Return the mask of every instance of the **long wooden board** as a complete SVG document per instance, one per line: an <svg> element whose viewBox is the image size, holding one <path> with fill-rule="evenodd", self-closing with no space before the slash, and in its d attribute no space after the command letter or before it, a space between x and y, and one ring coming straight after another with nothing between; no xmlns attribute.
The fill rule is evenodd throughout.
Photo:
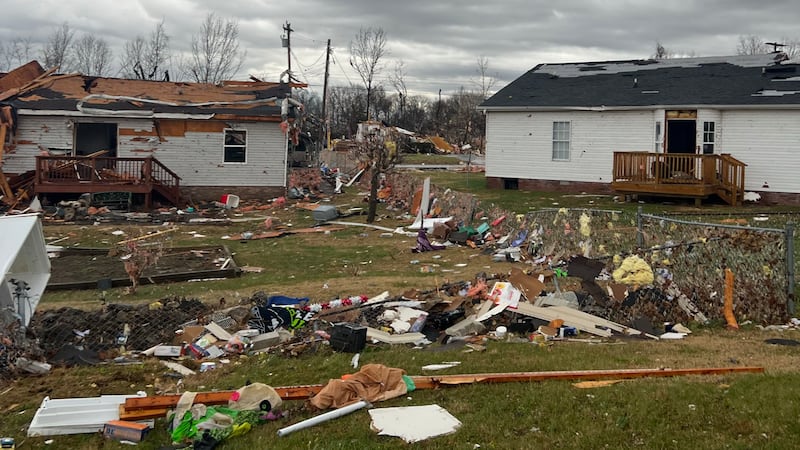
<svg viewBox="0 0 800 450"><path fill-rule="evenodd" d="M412 376L416 389L425 390L469 384L490 383L526 382L554 380L578 380L629 379L651 377L669 377L699 375L717 375L737 373L764 373L764 367L725 367L721 368L657 369L621 369L599 370L528 372L491 373L430 376ZM164 417L168 410L176 406L181 395L166 395L162 396L128 398L120 407L120 419L136 421ZM283 400L305 400L315 395L325 386L322 384L280 387L274 388ZM195 402L211 405L226 404L234 391L220 391L218 392L202 392L197 394Z"/></svg>

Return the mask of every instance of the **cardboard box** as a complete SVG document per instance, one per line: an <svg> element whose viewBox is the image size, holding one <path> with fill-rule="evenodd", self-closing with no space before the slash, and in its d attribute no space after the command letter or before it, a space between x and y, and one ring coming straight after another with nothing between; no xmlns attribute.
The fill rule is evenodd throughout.
<svg viewBox="0 0 800 450"><path fill-rule="evenodd" d="M141 442L145 437L150 428L147 424L118 420L108 422L104 426L103 433L104 437L121 441Z"/></svg>

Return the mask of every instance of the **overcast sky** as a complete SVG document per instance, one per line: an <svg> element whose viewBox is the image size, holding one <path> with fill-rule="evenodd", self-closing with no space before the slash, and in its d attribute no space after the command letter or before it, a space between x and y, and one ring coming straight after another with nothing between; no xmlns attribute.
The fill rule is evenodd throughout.
<svg viewBox="0 0 800 450"><path fill-rule="evenodd" d="M105 38L119 57L123 43L139 34L147 36L163 18L173 52L188 51L190 41L209 11L239 21L241 47L248 53L239 78L244 79L251 74L276 82L287 65L287 50L281 46L282 27L287 21L295 31L292 35L292 71L315 92L322 93L326 39L331 39L334 60L330 70L330 85L360 84L360 79L349 65L348 46L361 27L383 28L387 37L387 52L378 81L391 91L388 79L397 61L404 61L408 92L449 95L462 87L474 90L479 57L488 58L489 74L497 78L496 91L539 63L594 61L651 57L659 40L671 52L701 56L734 55L740 35L757 35L768 41L800 37L800 9L794 1L708 0L700 1L618 0L479 0L292 0L0 0L0 42L16 37L30 37L39 56L42 42L64 21L79 35L85 31Z"/></svg>

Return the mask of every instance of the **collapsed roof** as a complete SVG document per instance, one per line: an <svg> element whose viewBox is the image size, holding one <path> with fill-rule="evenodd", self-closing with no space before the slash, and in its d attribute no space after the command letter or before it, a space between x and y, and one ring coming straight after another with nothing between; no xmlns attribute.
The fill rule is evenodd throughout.
<svg viewBox="0 0 800 450"><path fill-rule="evenodd" d="M254 81L226 81L216 84L120 79L71 74L55 75L32 66L33 62L22 66L25 70L15 70L0 79L0 100L27 114L52 115L109 115L131 117L166 117L170 114L195 115L199 118L213 118L280 121L288 112L282 109L282 101L291 95L291 87L302 87L295 84ZM38 72L38 77L30 77ZM6 79L13 75L13 79Z"/></svg>

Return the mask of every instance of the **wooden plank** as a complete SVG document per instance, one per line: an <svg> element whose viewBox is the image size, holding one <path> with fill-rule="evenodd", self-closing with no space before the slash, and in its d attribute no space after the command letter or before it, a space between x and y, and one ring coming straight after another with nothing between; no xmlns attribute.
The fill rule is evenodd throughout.
<svg viewBox="0 0 800 450"><path fill-rule="evenodd" d="M137 397L135 402L133 398L126 399L124 406L124 410L128 412L139 410L152 410L175 407L181 396L179 393L172 395L167 395L147 397ZM314 385L303 385L273 388L283 400L299 400L306 399L318 393L325 386L322 384ZM211 405L227 404L227 403L234 391L220 391L216 392L202 392L198 393L195 399L195 403L200 403Z"/></svg>
<svg viewBox="0 0 800 450"><path fill-rule="evenodd" d="M564 316L587 320L593 322L598 326L602 326L621 333L631 335L640 335L643 333L636 329L619 324L600 317L585 313L579 310L565 306L550 306L549 308L553 309Z"/></svg>
<svg viewBox="0 0 800 450"><path fill-rule="evenodd" d="M713 368L663 369L622 369L499 373L467 374L432 376L410 376L418 390L424 390L468 384L475 384L567 380L571 381L580 380L627 379L659 377L670 377L700 375L718 375L742 373L764 373L764 367L733 367ZM181 395L167 395L163 396L127 398L120 406L120 420L141 420L164 417L169 409L175 407ZM324 386L323 384L312 385L279 387L274 388L283 400L303 400L319 393ZM226 404L233 391L198 393L194 402L210 405Z"/></svg>
<svg viewBox="0 0 800 450"><path fill-rule="evenodd" d="M411 377L418 389L433 389L443 386L452 386L465 384L488 383L525 382L554 380L588 380L611 379L629 379L651 377L668 377L698 375L718 375L736 373L764 373L764 367L726 367L722 368L659 369L623 369L567 371L529 372L473 374L433 376L415 376Z"/></svg>
<svg viewBox="0 0 800 450"><path fill-rule="evenodd" d="M586 318L579 318L574 316L566 317L560 312L549 307L537 307L528 303L520 302L517 308L508 311L516 312L528 316L538 318L549 322L558 319L564 320L565 325L577 328L581 331L603 337L610 337L612 334L611 330L597 327L598 323L594 320L590 320ZM586 314L593 318L597 317Z"/></svg>

